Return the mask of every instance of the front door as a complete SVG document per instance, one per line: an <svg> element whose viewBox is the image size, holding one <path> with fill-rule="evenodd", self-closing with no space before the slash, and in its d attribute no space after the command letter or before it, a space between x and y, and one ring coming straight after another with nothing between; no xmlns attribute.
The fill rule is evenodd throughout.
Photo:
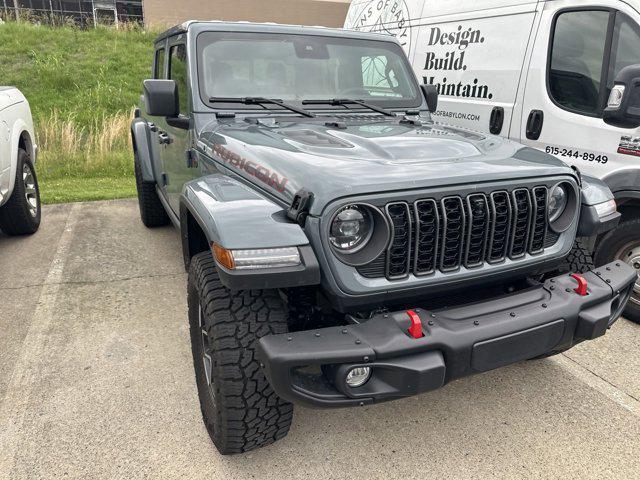
<svg viewBox="0 0 640 480"><path fill-rule="evenodd" d="M195 177L194 169L190 168L187 159L190 137L189 130L171 126L167 122L165 118L158 122L158 138L161 153L163 170L162 188L169 203L175 214L179 215L180 196L184 183ZM176 81L178 88L180 111L181 116L188 117L190 108L188 70L186 44L184 42L184 34L169 40L168 59L168 78Z"/></svg>
<svg viewBox="0 0 640 480"><path fill-rule="evenodd" d="M638 13L622 2L602 1L596 6L585 1L563 0L545 4L527 77L521 122L518 129L512 135L523 143L548 152L594 176L604 178L617 171L640 167L640 130L613 127L603 121L602 116L615 76L625 66L640 63L640 29L637 24ZM638 148L626 148L635 144Z"/></svg>

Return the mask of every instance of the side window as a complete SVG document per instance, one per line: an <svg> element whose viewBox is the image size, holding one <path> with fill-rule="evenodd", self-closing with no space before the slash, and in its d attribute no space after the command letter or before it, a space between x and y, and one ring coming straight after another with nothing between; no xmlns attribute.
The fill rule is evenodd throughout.
<svg viewBox="0 0 640 480"><path fill-rule="evenodd" d="M605 48L607 41L610 11L592 10L583 11L570 11L559 14L554 24L553 41L548 75L550 94L555 102L566 109L587 115L596 116L600 114L605 96L602 90L603 67L605 59Z"/></svg>
<svg viewBox="0 0 640 480"><path fill-rule="evenodd" d="M178 86L178 90L180 109L180 113L183 115L188 115L188 80L187 63L186 48L184 44L172 46L170 49L169 68L169 79L175 80Z"/></svg>
<svg viewBox="0 0 640 480"><path fill-rule="evenodd" d="M608 89L612 87L615 78L622 69L631 65L640 64L640 30L637 25L624 14L618 12L615 22L608 79Z"/></svg>
<svg viewBox="0 0 640 480"><path fill-rule="evenodd" d="M162 48L157 50L155 55L154 70L154 79L165 79L165 50L166 49Z"/></svg>

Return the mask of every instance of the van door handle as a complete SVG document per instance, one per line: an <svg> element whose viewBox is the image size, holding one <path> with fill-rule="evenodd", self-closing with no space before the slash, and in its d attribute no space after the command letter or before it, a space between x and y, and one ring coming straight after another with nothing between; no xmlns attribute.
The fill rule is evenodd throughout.
<svg viewBox="0 0 640 480"><path fill-rule="evenodd" d="M527 139L534 140L538 140L540 136L544 120L544 116L543 111L539 110L532 110L529 115L526 127L526 135Z"/></svg>
<svg viewBox="0 0 640 480"><path fill-rule="evenodd" d="M490 133L496 135L500 134L503 126L504 120L504 107L494 107L491 113L490 118L489 127Z"/></svg>

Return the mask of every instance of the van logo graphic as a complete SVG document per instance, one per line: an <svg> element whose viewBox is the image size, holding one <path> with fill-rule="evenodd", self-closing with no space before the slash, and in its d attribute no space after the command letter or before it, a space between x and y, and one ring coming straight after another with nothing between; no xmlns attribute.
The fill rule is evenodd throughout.
<svg viewBox="0 0 640 480"><path fill-rule="evenodd" d="M617 153L636 156L640 156L640 137L622 136L618 148Z"/></svg>
<svg viewBox="0 0 640 480"><path fill-rule="evenodd" d="M395 37L406 51L410 51L411 47L410 20L409 9L405 0L373 0L365 3L362 8L356 10L354 16L346 22L354 29L360 31L370 31L390 34Z"/></svg>

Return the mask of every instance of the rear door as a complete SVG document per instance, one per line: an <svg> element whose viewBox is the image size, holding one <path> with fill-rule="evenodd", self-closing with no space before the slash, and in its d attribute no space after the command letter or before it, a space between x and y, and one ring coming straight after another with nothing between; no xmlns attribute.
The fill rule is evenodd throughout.
<svg viewBox="0 0 640 480"><path fill-rule="evenodd" d="M640 29L638 25L638 13L622 1L604 0L596 4L581 0L559 0L545 4L533 51L524 94L522 119L519 127L512 136L526 144L548 152L592 175L603 179L617 171L640 167L640 130L619 128L608 125L601 119L615 76L624 66L640 63Z"/></svg>
<svg viewBox="0 0 640 480"><path fill-rule="evenodd" d="M18 102L16 95L12 95L13 90L5 87L0 87L0 204L8 193L10 181L11 155L11 127L15 121L17 113L20 110L14 105Z"/></svg>

